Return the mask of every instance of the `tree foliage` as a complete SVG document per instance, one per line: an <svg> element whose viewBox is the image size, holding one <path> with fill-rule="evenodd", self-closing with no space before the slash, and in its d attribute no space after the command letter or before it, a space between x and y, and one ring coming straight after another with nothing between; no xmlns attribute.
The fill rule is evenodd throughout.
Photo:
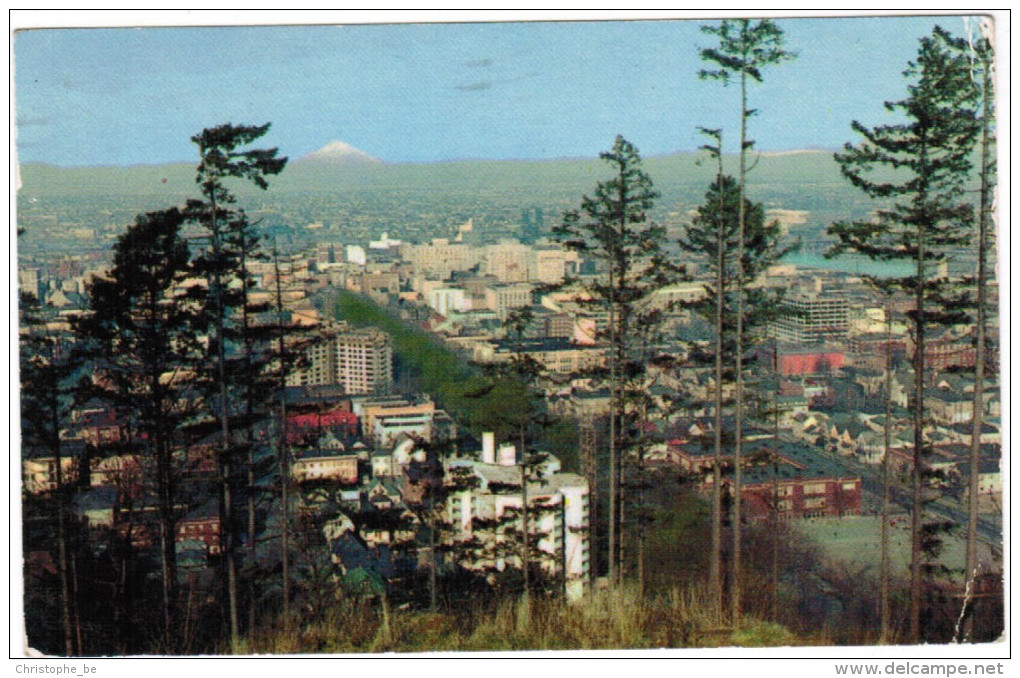
<svg viewBox="0 0 1020 678"><path fill-rule="evenodd" d="M237 546L241 532L248 532L249 558L254 561L255 502L253 437L251 431L254 414L274 385L269 360L257 361L257 345L269 346L271 337L252 322L252 315L269 307L252 307L248 292L252 282L246 266L258 258L260 238L243 209L232 207L237 201L228 184L229 179L245 180L264 190L269 187L266 177L281 173L288 158L277 157L278 149L251 149L246 147L267 134L270 125L251 126L226 124L206 129L190 138L200 153L195 179L203 198L189 200L185 209L189 220L205 229L210 249L195 259L195 271L208 279L208 292L202 301L210 329L206 388L210 401L216 403L216 415L221 423L219 464L222 483L220 509L232 638L239 640L237 576ZM242 521L238 509L246 499L248 522ZM238 431L247 431L247 436L237 436ZM252 585L249 592L253 598L256 593Z"/></svg>
<svg viewBox="0 0 1020 678"><path fill-rule="evenodd" d="M966 183L972 170L972 155L980 127L976 110L978 93L966 53L966 43L936 26L932 34L921 39L918 55L903 73L909 82L905 99L886 103L884 107L902 121L870 127L853 120L852 127L863 139L856 144L849 143L835 156L844 177L867 195L883 202L872 220L834 223L828 231L839 239L830 253L855 252L880 261L905 260L915 265L912 274L893 278L868 278L875 287L890 293L899 291L913 298L913 307L908 312L914 349L913 361L914 379L911 407L914 432L910 636L916 643L921 633L921 583L926 550L931 555L931 535L925 532L923 518L925 501L924 490L929 477L925 431L927 421L923 394L926 387L925 340L935 326L968 322L967 297L955 281L937 271L937 265L945 263L969 241L974 212L972 202L965 197Z"/></svg>
<svg viewBox="0 0 1020 678"><path fill-rule="evenodd" d="M610 579L618 579L621 568L621 492L622 458L638 439L637 402L643 397L648 364L648 347L656 345L665 310L652 302L652 293L678 280L681 272L666 256L661 247L665 232L662 227L651 222L647 215L658 195L648 174L644 171L637 148L621 136L617 136L610 151L600 153L600 157L612 170L611 177L597 183L592 196L583 195L580 209L565 212L562 223L554 229L554 234L565 247L596 263L601 275L581 281L567 279L566 286L581 290L575 299L582 308L605 319L595 336L606 351L606 367L589 375L605 383L610 392L609 559Z"/></svg>
<svg viewBox="0 0 1020 678"><path fill-rule="evenodd" d="M699 78L719 80L727 84L736 79L750 78L757 82L763 82L762 70L767 66L777 65L795 58L795 53L785 49L784 33L773 20L765 19L756 21L748 19L722 20L718 25L707 25L702 27L702 31L718 38L717 46L700 49L701 60L715 64L714 68L699 70ZM756 111L749 111L748 116Z"/></svg>
<svg viewBox="0 0 1020 678"><path fill-rule="evenodd" d="M96 278L88 288L90 312L81 319L76 329L93 367L92 391L127 418L129 438L138 442L147 461L155 466L154 486L158 516L163 592L163 629L165 650L171 651L177 599L176 526L180 516L179 482L182 462L175 452L183 442L183 424L193 416L200 401L192 383L200 364L202 349L194 306L188 302L184 282L190 272L188 246L180 231L186 219L180 210L174 208L138 216L114 246L114 265L107 277Z"/></svg>

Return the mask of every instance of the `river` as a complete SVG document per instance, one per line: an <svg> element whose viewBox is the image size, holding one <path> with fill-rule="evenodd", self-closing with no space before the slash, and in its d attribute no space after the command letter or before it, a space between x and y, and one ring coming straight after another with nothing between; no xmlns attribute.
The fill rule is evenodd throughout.
<svg viewBox="0 0 1020 678"><path fill-rule="evenodd" d="M884 277L902 277L911 275L915 270L914 264L908 261L875 261L860 255L847 254L831 259L827 259L821 254L806 252L795 252L784 257L782 261L787 264L791 264L801 267L809 267L856 274L866 274Z"/></svg>

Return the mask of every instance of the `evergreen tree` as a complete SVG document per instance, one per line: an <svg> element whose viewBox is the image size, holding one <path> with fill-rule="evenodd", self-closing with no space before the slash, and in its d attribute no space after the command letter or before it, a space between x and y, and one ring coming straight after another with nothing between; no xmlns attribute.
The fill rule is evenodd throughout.
<svg viewBox="0 0 1020 678"><path fill-rule="evenodd" d="M448 465L449 457L457 457L457 437L455 432L450 440L439 440L432 443L418 442L425 452L424 460L412 460L406 472L409 482L420 490L414 495L417 499L407 499L408 507L414 514L428 544L429 561L428 572L429 610L437 610L439 605L440 575L445 569L446 556L450 555L455 563L465 557L466 552L476 550L477 543L473 540L467 542L458 539L460 526L451 524L447 519L451 503L459 500L458 494L478 487L477 478L473 476L469 467L462 465Z"/></svg>
<svg viewBox="0 0 1020 678"><path fill-rule="evenodd" d="M209 345L210 377L208 384L210 397L215 402L221 437L219 460L221 524L231 638L235 645L239 640L237 535L242 523L236 517L237 488L243 477L237 473L237 466L252 465L250 435L247 446L232 435L232 417L245 412L253 414L257 397L251 326L249 322L247 262L255 259L259 241L245 213L232 207L238 201L226 184L229 179L245 179L264 191L268 186L267 176L280 174L287 159L277 157L277 149L245 149L269 131L269 124L258 126L233 125L229 123L204 130L191 138L200 151L196 179L202 195L202 200L189 200L186 209L188 218L206 230L210 245L209 252L196 258L196 270L207 277L209 288L204 304L210 323ZM232 346L240 346L240 367L232 369L228 360ZM235 408L233 394L241 392L247 397ZM248 532L252 530L254 506L249 504ZM253 470L245 475L253 481ZM231 281L236 281L240 284L232 288ZM254 535L249 535L254 550Z"/></svg>
<svg viewBox="0 0 1020 678"><path fill-rule="evenodd" d="M238 479L237 495L245 501L246 519L240 529L245 533L247 552L246 577L248 585L248 630L254 632L259 605L261 571L257 559L258 536L264 526L263 505L272 499L272 487L263 481L274 472L275 460L272 455L264 454L266 442L255 432L265 433L265 423L271 419L271 407L276 396L280 395L279 363L283 362L286 369L293 365L292 352L278 347L278 334L293 334L294 328L273 311L275 305L267 299L259 300L250 293L255 283L249 267L252 262L266 259L260 249L262 238L243 211L238 211L235 229L226 234L225 247L237 253L236 285L229 295L236 304L232 327L227 327L227 339L236 349L227 361L228 377L232 384L231 393L241 404L236 427L242 434L234 444L235 454L246 470L245 477Z"/></svg>
<svg viewBox="0 0 1020 678"><path fill-rule="evenodd" d="M937 27L930 36L922 38L917 57L903 73L910 81L905 99L885 104L888 111L903 117L904 121L870 128L855 120L851 128L864 138L856 145L848 143L836 157L844 177L868 196L885 201L872 221L835 223L828 230L840 240L830 253L856 252L881 261L906 260L915 266L912 274L896 278L868 278L881 291L902 291L913 297L914 307L908 313L913 343L914 380L911 406L914 440L912 485L911 554L908 640L917 643L921 638L921 603L924 550L931 531L924 526L925 487L930 473L926 459L924 390L926 386L925 339L934 326L966 322L968 318L958 291L948 278L937 276L936 267L966 242L974 208L964 198L965 183L972 168L971 155L979 128L974 110L976 90L964 50L966 44Z"/></svg>
<svg viewBox="0 0 1020 678"><path fill-rule="evenodd" d="M749 331L762 326L772 317L778 307L779 294L761 289L740 290L735 273L739 266L751 281L791 250L791 246L780 245L780 229L777 222L766 222L763 205L742 198L739 186L731 176L721 174L721 158L716 147L708 147L719 160L720 173L705 196L684 236L677 240L680 248L703 261L713 281L705 286L706 296L690 305L693 310L715 326L715 344L712 356L693 356L714 362L715 390L713 440L712 552L710 556L710 586L721 609L721 568L722 490L723 446L735 444L735 434L724 430L723 410L733 402L723 396L725 385L736 381L736 371L723 366L736 364L737 346L736 328L738 312L743 311L742 326ZM744 215L744 248L739 247L740 214ZM737 263L737 254L743 251L742 265ZM738 300L739 295L745 299L742 305ZM750 343L745 339L744 348Z"/></svg>
<svg viewBox="0 0 1020 678"><path fill-rule="evenodd" d="M679 272L675 265L668 262L661 249L665 229L648 221L647 214L658 195L648 174L644 172L638 150L621 136L617 136L611 151L601 153L599 157L612 167L613 177L596 185L593 197L583 196L580 210L567 211L554 233L565 247L597 262L604 275L580 283L584 292L577 301L588 309L606 316L606 322L597 337L606 349L606 367L600 376L609 389L609 558L609 577L614 584L620 581L622 566L621 557L622 459L634 442L636 410L633 406L647 368L637 350L640 326L661 321L661 311L646 304L648 294L676 280ZM578 281L566 280L570 286Z"/></svg>
<svg viewBox="0 0 1020 678"><path fill-rule="evenodd" d="M188 246L180 232L186 218L178 209L172 209L138 216L114 246L114 264L108 276L94 279L88 288L89 312L78 322L76 328L92 367L92 384L96 392L116 409L128 414L129 428L134 431L146 458L154 463L161 564L163 641L165 652L174 650L177 579L175 536L179 513L179 451L184 443L181 427L195 414L199 400L194 387L195 376L200 368L201 348L197 332L196 314L182 285L190 271Z"/></svg>
<svg viewBox="0 0 1020 678"><path fill-rule="evenodd" d="M718 38L718 46L700 49L700 57L715 66L711 69L703 69L698 73L701 78L720 80L728 85L735 79L739 81L740 91L739 200L736 277L738 285L735 337L736 349L735 360L736 368L733 501L733 528L731 609L734 623L739 619L741 606L740 564L741 552L741 455L743 438L744 376L743 362L744 354L744 289L751 279L743 269L746 240L746 214L744 210L744 197L746 193L747 153L755 143L747 138L747 120L759 111L748 108L747 89L749 81L762 82L762 69L792 59L795 55L784 48L784 33L772 20L722 20L717 26L703 26L703 31Z"/></svg>
<svg viewBox="0 0 1020 678"><path fill-rule="evenodd" d="M68 424L68 407L74 371L71 337L63 337L57 332L49 329L38 299L30 293L22 293L19 297L19 351L22 439L23 450L54 457L54 490L51 494L57 517L57 567L60 586L60 612L64 654L70 656L81 653L81 647L76 653L72 625L72 600L69 563L68 506L74 479L64 477L64 452L61 437L61 429Z"/></svg>
<svg viewBox="0 0 1020 678"><path fill-rule="evenodd" d="M531 448L536 427L541 426L544 413L544 397L537 387L545 372L545 367L524 349L524 337L535 317L529 307L512 310L503 324L513 346L511 360L505 365L494 365L497 369L489 375L496 379L502 377L510 379L517 385L520 396L507 413L511 428L516 429L518 462L522 498L520 538L520 554L524 593L526 599L531 595L531 551L536 541L533 537L531 506L528 494L529 483L537 476L538 469L545 460L545 455Z"/></svg>

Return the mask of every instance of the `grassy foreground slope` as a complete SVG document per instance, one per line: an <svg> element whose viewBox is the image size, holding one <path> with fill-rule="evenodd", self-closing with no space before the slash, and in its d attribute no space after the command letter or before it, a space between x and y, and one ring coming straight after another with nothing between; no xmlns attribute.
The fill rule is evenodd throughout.
<svg viewBox="0 0 1020 678"><path fill-rule="evenodd" d="M389 610L383 602L348 600L335 605L328 616L291 634L268 632L238 648L240 652L258 654L411 652L416 653L462 651L500 652L534 650L583 650L795 646L829 644L822 634L810 637L796 635L774 623L749 620L737 630L729 629L711 612L707 597L693 589L673 591L670 595L650 600L625 587L616 591L600 590L573 604L560 600L535 600L529 605L521 599L507 599L494 609L468 609L446 612L397 612Z"/></svg>

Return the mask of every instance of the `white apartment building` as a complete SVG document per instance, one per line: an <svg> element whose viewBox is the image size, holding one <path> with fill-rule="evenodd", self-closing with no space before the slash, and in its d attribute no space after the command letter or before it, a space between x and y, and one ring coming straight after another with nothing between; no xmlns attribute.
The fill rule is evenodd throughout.
<svg viewBox="0 0 1020 678"><path fill-rule="evenodd" d="M560 247L535 249L515 240L505 240L485 248L484 263L484 272L503 283L536 282L547 284L561 283L568 272L574 272L579 262L578 253Z"/></svg>
<svg viewBox="0 0 1020 678"><path fill-rule="evenodd" d="M345 260L349 263L361 266L365 266L367 263L367 256L364 248L357 245L347 245L345 248Z"/></svg>
<svg viewBox="0 0 1020 678"><path fill-rule="evenodd" d="M484 272L494 277L502 283L510 283L527 282L530 278L530 271L533 254L531 247L514 240L506 240L485 248L484 263Z"/></svg>
<svg viewBox="0 0 1020 678"><path fill-rule="evenodd" d="M500 363L509 362L517 352L525 352L548 371L561 374L571 374L603 365L605 361L605 350L590 344L582 344L563 337L526 339L521 342L504 340L479 342L473 345L473 359L480 363Z"/></svg>
<svg viewBox="0 0 1020 678"><path fill-rule="evenodd" d="M440 287L429 291L427 298L429 306L441 315L446 316L452 311L465 311L470 309L470 299L467 297L464 289L451 287Z"/></svg>
<svg viewBox="0 0 1020 678"><path fill-rule="evenodd" d="M546 284L557 284L562 282L567 273L575 273L580 260L577 252L560 248L554 249L538 249L534 251L530 276L530 280Z"/></svg>
<svg viewBox="0 0 1020 678"><path fill-rule="evenodd" d="M775 321L776 339L781 342L802 345L844 339L849 329L849 313L847 299L841 296L796 292L783 299L783 307L787 312Z"/></svg>
<svg viewBox="0 0 1020 678"><path fill-rule="evenodd" d="M355 329L343 323L328 328L325 337L306 350L307 366L294 372L288 377L287 384L291 386L339 384L343 386L346 393L353 394L386 393L391 388L393 380L393 367L392 347L388 335L376 329Z"/></svg>
<svg viewBox="0 0 1020 678"><path fill-rule="evenodd" d="M540 564L550 574L565 573L567 598L573 600L581 598L590 579L589 526L589 488L586 480L577 474L560 472L559 460L550 456L538 472L541 477L528 481L529 533L538 536L537 548L549 555ZM515 512L523 506L523 495L521 491L521 471L514 446L507 442L496 449L493 434L485 433L481 461L467 460L451 461L450 466L468 467L478 482L478 487L460 491L449 497L446 508L447 518L457 533L453 538L454 542L475 537L482 541L503 539L498 529L478 527L475 520L492 521L501 519L508 511ZM462 563L465 567L502 566L508 564L519 567L521 563L515 559L513 563L486 562Z"/></svg>

